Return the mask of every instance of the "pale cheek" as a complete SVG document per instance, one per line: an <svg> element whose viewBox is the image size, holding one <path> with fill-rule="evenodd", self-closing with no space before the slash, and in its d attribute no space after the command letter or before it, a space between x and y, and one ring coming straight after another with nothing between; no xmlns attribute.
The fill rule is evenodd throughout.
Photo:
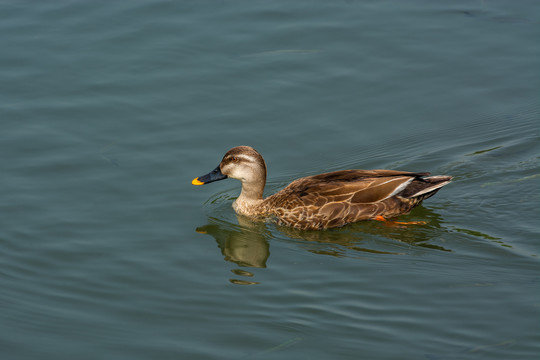
<svg viewBox="0 0 540 360"><path fill-rule="evenodd" d="M244 169L241 167L239 168L233 169L233 171L231 171L231 177L235 179L237 179L241 181L245 181L246 179L246 169Z"/></svg>
<svg viewBox="0 0 540 360"><path fill-rule="evenodd" d="M238 180L242 180L242 177L240 172L236 169L228 169L224 170L227 171L226 173L229 178L238 179Z"/></svg>

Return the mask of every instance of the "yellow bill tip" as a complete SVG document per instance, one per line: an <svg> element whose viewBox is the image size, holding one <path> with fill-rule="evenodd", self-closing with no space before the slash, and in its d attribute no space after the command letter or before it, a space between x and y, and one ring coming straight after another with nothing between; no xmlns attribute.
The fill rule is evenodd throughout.
<svg viewBox="0 0 540 360"><path fill-rule="evenodd" d="M192 180L192 184L195 185L201 185L205 184L197 179L199 178L196 178Z"/></svg>

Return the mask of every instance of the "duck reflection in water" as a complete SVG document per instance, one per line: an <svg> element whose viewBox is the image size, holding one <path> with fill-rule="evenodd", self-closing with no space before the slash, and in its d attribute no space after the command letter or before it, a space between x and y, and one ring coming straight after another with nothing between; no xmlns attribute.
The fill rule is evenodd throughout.
<svg viewBox="0 0 540 360"><path fill-rule="evenodd" d="M243 267L266 268L266 262L270 254L269 248L269 244L266 238L270 236L263 223L254 223L238 217L240 226L233 224L221 221L215 218L210 218L209 224L197 228L196 232L211 235L216 240L225 260L236 264Z"/></svg>
<svg viewBox="0 0 540 360"><path fill-rule="evenodd" d="M375 222L368 222L352 224L342 228L324 231L309 231L260 222L254 222L250 219L242 216L237 216L238 224L210 216L209 223L196 229L198 233L207 234L214 237L226 261L232 262L242 267L266 268L270 252L269 240L276 238L284 238L288 240L301 240L299 247L315 254L337 256L357 256L359 252L381 254L406 255L406 253L387 251L387 244L375 240L381 237L420 247L444 251L452 251L441 246L430 243L430 241L441 236L441 216L430 209L419 207L413 213L421 212L420 218L429 219L429 226L391 226L385 223ZM369 247L361 245L369 241Z"/></svg>

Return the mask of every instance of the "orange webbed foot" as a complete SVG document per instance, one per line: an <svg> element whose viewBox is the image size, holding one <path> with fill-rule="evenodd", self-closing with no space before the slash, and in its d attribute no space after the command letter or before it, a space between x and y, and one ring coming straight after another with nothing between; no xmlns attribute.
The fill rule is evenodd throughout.
<svg viewBox="0 0 540 360"><path fill-rule="evenodd" d="M385 219L384 217L379 215L374 218L374 220L378 221L382 221L386 223L385 224L389 226L402 225L424 225L427 223L424 221L413 221L407 222L393 221Z"/></svg>

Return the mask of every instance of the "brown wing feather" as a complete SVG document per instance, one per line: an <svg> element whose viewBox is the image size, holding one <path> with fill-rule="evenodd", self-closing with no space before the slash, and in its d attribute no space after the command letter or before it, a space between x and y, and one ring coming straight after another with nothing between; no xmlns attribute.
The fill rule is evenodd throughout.
<svg viewBox="0 0 540 360"><path fill-rule="evenodd" d="M415 177L422 176L428 173L415 173L399 171L385 170L346 170L322 174L298 179L276 194L272 197L279 197L282 202L295 199L289 203L293 207L301 205L313 205L317 202L320 207L323 198L325 203L332 202L371 203L383 200L389 196L398 188Z"/></svg>
<svg viewBox="0 0 540 360"><path fill-rule="evenodd" d="M361 178L388 177L386 176L426 176L430 174L429 172L412 172L393 170L380 169L370 170L362 170L358 169L356 170L344 170L320 174L303 178L301 179L305 179L307 178L316 180L329 181L337 180L338 181L354 181Z"/></svg>

